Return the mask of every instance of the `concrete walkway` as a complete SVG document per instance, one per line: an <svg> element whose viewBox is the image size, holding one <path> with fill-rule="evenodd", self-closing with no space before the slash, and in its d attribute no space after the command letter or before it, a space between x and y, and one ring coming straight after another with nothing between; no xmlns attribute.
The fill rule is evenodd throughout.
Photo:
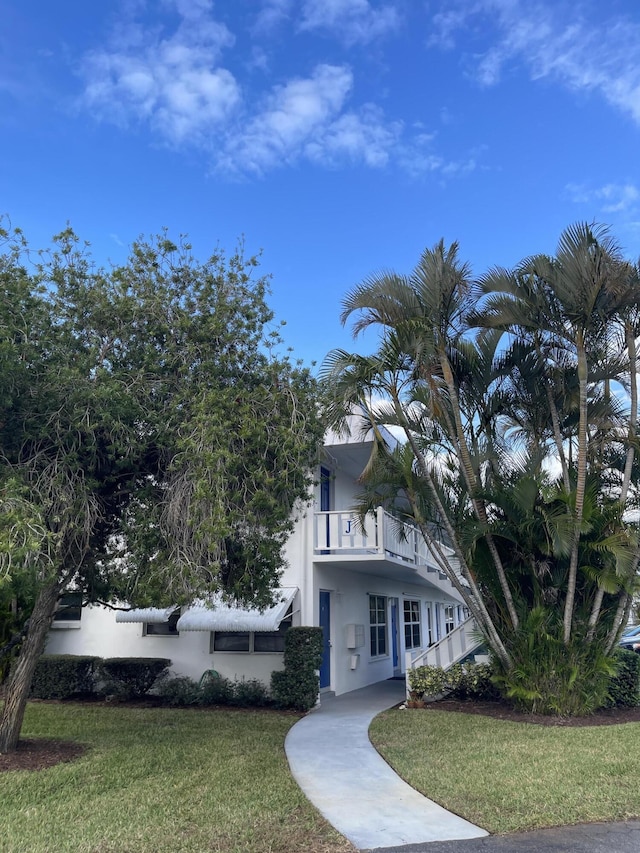
<svg viewBox="0 0 640 853"><path fill-rule="evenodd" d="M420 794L397 776L369 743L368 730L371 720L381 711L404 700L404 682L389 680L337 697L332 696L322 697L321 705L292 727L285 741L285 749L293 775L305 794L331 824L361 850L416 845L428 842L478 838L488 835L484 830L449 812Z"/></svg>

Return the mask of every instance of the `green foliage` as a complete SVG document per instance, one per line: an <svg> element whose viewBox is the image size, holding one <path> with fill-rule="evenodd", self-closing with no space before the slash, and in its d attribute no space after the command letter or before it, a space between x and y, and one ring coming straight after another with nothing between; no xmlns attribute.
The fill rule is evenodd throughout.
<svg viewBox="0 0 640 853"><path fill-rule="evenodd" d="M3 594L20 598L19 588L32 588L22 598L27 616L36 592L43 587L80 590L84 602L125 601L135 606L176 606L218 591L257 606L269 605L284 562L283 547L293 523L292 509L308 497L317 447L323 433L316 381L310 371L281 352L283 342L268 305L269 277L259 274L257 258L216 250L204 261L196 260L186 239L172 241L166 233L133 243L128 261L110 269L100 269L70 227L55 237L51 250L32 252L21 234L0 230L0 415L0 633L7 634ZM8 683L26 701L28 685ZM30 656L42 653L44 637Z"/></svg>
<svg viewBox="0 0 640 853"><path fill-rule="evenodd" d="M100 659L93 656L59 655L44 655L38 660L31 686L31 696L40 699L65 699L73 696L93 693L95 688L94 678L97 664Z"/></svg>
<svg viewBox="0 0 640 853"><path fill-rule="evenodd" d="M103 695L116 697L125 700L141 697L151 689L156 681L168 668L171 664L171 660L164 658L108 658L100 661L97 674L100 684L100 691Z"/></svg>
<svg viewBox="0 0 640 853"><path fill-rule="evenodd" d="M442 667L426 666L421 666L409 672L409 686L413 697L419 699L450 694L459 699L490 700L498 698L499 694L493 680L493 667L489 664L469 662L455 664L445 671Z"/></svg>
<svg viewBox="0 0 640 853"><path fill-rule="evenodd" d="M232 705L234 701L234 682L209 670L203 674L199 682L200 694L200 703L207 706L216 705Z"/></svg>
<svg viewBox="0 0 640 853"><path fill-rule="evenodd" d="M315 627L293 627L285 634L284 670L273 672L271 678L271 694L278 708L291 708L302 711L309 711L316 704L319 688L318 672L322 659L322 629Z"/></svg>
<svg viewBox="0 0 640 853"><path fill-rule="evenodd" d="M409 671L409 685L410 689L416 698L440 696L450 691L449 681L446 672L442 667L438 667L425 665Z"/></svg>
<svg viewBox="0 0 640 853"><path fill-rule="evenodd" d="M605 707L623 706L634 707L640 705L640 654L624 649L617 649L614 658L617 670L610 680L608 688L608 696L604 703Z"/></svg>
<svg viewBox="0 0 640 853"><path fill-rule="evenodd" d="M158 697L165 703L172 706L189 706L198 705L211 706L264 707L272 703L271 702L266 686L257 679L244 679L232 681L209 671L197 682L185 676L173 676L166 674L158 679L153 688L153 694Z"/></svg>
<svg viewBox="0 0 640 853"><path fill-rule="evenodd" d="M497 663L496 682L502 694L525 712L564 716L578 716L587 715L602 707L605 702L611 678L616 672L615 658L603 653L602 649L596 645L577 643L566 646L562 640L560 624L554 632L547 630L548 622L538 622L532 629L531 621L511 637L510 650L514 663L510 669L503 669Z"/></svg>
<svg viewBox="0 0 640 853"><path fill-rule="evenodd" d="M172 676L166 673L158 677L153 687L153 695L159 697L164 704L174 707L190 706L200 704L201 695L201 691L197 682L190 678L185 676Z"/></svg>

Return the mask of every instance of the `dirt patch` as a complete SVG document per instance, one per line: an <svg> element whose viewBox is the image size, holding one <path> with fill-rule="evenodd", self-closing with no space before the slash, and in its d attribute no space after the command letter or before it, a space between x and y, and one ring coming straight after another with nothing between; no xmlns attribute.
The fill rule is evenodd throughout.
<svg viewBox="0 0 640 853"><path fill-rule="evenodd" d="M71 762L85 753L87 749L84 745L72 742L49 739L30 739L26 738L19 741L16 751L8 754L0 754L0 773L15 770L37 771L45 769L61 763Z"/></svg>
<svg viewBox="0 0 640 853"><path fill-rule="evenodd" d="M601 710L591 715L582 717L561 717L523 713L502 702L496 701L477 702L468 700L460 700L445 699L425 705L425 711L434 710L456 712L471 714L478 714L515 722L550 726L581 727L622 724L633 722L640 722L640 707L618 707Z"/></svg>

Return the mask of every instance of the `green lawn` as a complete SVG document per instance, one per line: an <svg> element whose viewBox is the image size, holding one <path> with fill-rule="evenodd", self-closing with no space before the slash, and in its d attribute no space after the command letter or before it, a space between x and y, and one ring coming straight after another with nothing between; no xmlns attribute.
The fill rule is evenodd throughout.
<svg viewBox="0 0 640 853"><path fill-rule="evenodd" d="M276 712L154 709L32 703L28 708L22 736L56 738L85 742L90 750L76 761L37 772L0 772L0 852L59 853L74 851L156 853L162 849L178 853L271 853L298 853L302 850L341 853L354 849L317 814L290 776L283 747L285 735L296 718Z"/></svg>
<svg viewBox="0 0 640 853"><path fill-rule="evenodd" d="M383 756L406 781L431 799L493 833L501 833L582 822L619 820L640 816L640 723L608 726L580 727L543 726L505 721L469 714L429 710L393 710L376 717L370 730L371 739Z"/></svg>

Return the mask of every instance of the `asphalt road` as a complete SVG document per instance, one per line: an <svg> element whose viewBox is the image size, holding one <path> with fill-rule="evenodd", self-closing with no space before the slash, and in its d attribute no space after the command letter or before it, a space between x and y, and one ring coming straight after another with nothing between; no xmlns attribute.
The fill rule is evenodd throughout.
<svg viewBox="0 0 640 853"><path fill-rule="evenodd" d="M375 853L640 853L640 820L622 822L589 824L548 829L531 832L456 841L439 841L415 845L405 845L397 847L375 848Z"/></svg>

